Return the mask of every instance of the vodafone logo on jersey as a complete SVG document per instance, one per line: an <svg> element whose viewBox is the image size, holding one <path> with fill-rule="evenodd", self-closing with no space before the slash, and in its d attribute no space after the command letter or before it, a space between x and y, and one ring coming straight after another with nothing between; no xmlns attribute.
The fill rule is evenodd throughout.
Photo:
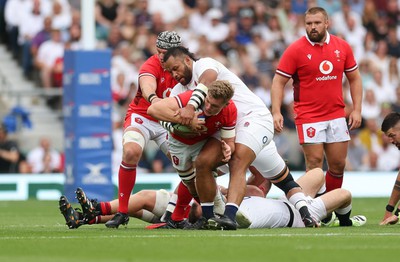
<svg viewBox="0 0 400 262"><path fill-rule="evenodd" d="M319 68L320 72L326 75L332 72L333 68L333 65L330 61L326 60L325 60L320 63Z"/></svg>
<svg viewBox="0 0 400 262"><path fill-rule="evenodd" d="M320 72L326 76L316 77L316 81L322 81L333 80L337 79L337 76L327 75L330 74L333 70L333 65L330 61L326 60L325 60L320 63L319 68Z"/></svg>

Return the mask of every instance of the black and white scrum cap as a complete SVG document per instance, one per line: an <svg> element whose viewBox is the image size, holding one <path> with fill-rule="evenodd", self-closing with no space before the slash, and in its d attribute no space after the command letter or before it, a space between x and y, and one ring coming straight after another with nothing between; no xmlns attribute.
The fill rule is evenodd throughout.
<svg viewBox="0 0 400 262"><path fill-rule="evenodd" d="M180 46L181 44L181 39L179 35L174 31L165 31L163 32L162 32L158 35L156 43L156 46L161 49L168 49L174 47Z"/></svg>

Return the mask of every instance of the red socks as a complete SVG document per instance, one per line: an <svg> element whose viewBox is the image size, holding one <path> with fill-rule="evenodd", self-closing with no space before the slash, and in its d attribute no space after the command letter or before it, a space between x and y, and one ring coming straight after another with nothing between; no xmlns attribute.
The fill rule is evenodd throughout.
<svg viewBox="0 0 400 262"><path fill-rule="evenodd" d="M336 174L329 170L326 173L325 179L326 181L326 192L328 192L338 188L341 188L343 180L343 173L341 174Z"/></svg>
<svg viewBox="0 0 400 262"><path fill-rule="evenodd" d="M180 221L184 219L187 212L185 212L188 207L189 204L192 199L192 196L188 189L181 181L178 187L177 194L178 196L176 206L171 216L172 220L176 221Z"/></svg>
<svg viewBox="0 0 400 262"><path fill-rule="evenodd" d="M101 213L103 215L110 215L111 213L111 207L110 202L102 202L100 203Z"/></svg>
<svg viewBox="0 0 400 262"><path fill-rule="evenodd" d="M130 197L131 194L135 184L136 176L136 165L129 164L125 163L122 160L120 167L118 177L119 181L118 182L118 195L119 203L118 212L124 213L128 213L128 205Z"/></svg>

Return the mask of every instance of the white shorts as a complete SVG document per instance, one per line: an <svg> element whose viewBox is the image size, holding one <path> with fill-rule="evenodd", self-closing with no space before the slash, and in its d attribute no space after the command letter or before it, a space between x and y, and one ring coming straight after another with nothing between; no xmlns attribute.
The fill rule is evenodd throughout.
<svg viewBox="0 0 400 262"><path fill-rule="evenodd" d="M274 141L271 141L268 145L263 148L259 154L257 154L256 158L251 165L252 166L253 166L261 173L263 177L268 178L269 178L273 177L277 175L285 168L286 164L285 162L279 154L278 152Z"/></svg>
<svg viewBox="0 0 400 262"><path fill-rule="evenodd" d="M274 129L272 117L270 114L263 114L249 113L247 116L241 117L237 119L236 130L236 137L235 142L238 143L243 144L251 148L256 155L267 145L272 141L274 133Z"/></svg>
<svg viewBox="0 0 400 262"><path fill-rule="evenodd" d="M161 218L165 212L170 199L171 195L170 193L163 189L156 191L156 198L154 208L152 212L156 217Z"/></svg>
<svg viewBox="0 0 400 262"><path fill-rule="evenodd" d="M319 222L327 216L326 208L321 198L320 197L314 198L307 196L306 199L309 211L310 211L311 216L317 220Z"/></svg>
<svg viewBox="0 0 400 262"><path fill-rule="evenodd" d="M326 143L331 143L349 141L350 137L345 117L336 119L319 122L303 124L296 125L299 141L300 144L304 144L311 143L309 144Z"/></svg>
<svg viewBox="0 0 400 262"><path fill-rule="evenodd" d="M179 171L185 171L192 167L193 163L200 152L204 145L208 141L206 139L197 143L193 145L188 145L181 142L177 140L170 136L168 138L168 146L172 161L173 167Z"/></svg>
<svg viewBox="0 0 400 262"><path fill-rule="evenodd" d="M125 123L124 125L125 129L128 127L135 127L141 131L145 140L145 145L151 140L155 141L155 142L164 153L167 153L168 150L166 141L167 139L167 131L157 122L155 122L135 113L133 113L125 119Z"/></svg>
<svg viewBox="0 0 400 262"><path fill-rule="evenodd" d="M307 205L310 213L313 218L318 222L319 222L327 216L326 208L321 198L317 197L318 198L313 198L307 195L306 199ZM304 223L303 222L300 214L298 210L296 210L294 206L287 201L287 202L290 206L294 212L294 216L293 225L292 227L304 227Z"/></svg>

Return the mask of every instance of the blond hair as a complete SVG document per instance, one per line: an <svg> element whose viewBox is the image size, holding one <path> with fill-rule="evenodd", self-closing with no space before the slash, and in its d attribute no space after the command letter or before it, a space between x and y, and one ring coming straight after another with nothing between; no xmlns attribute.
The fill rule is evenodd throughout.
<svg viewBox="0 0 400 262"><path fill-rule="evenodd" d="M223 99L225 104L226 103L233 97L234 93L234 89L230 82L225 80L216 80L210 84L208 88L208 95L214 98L215 99Z"/></svg>

